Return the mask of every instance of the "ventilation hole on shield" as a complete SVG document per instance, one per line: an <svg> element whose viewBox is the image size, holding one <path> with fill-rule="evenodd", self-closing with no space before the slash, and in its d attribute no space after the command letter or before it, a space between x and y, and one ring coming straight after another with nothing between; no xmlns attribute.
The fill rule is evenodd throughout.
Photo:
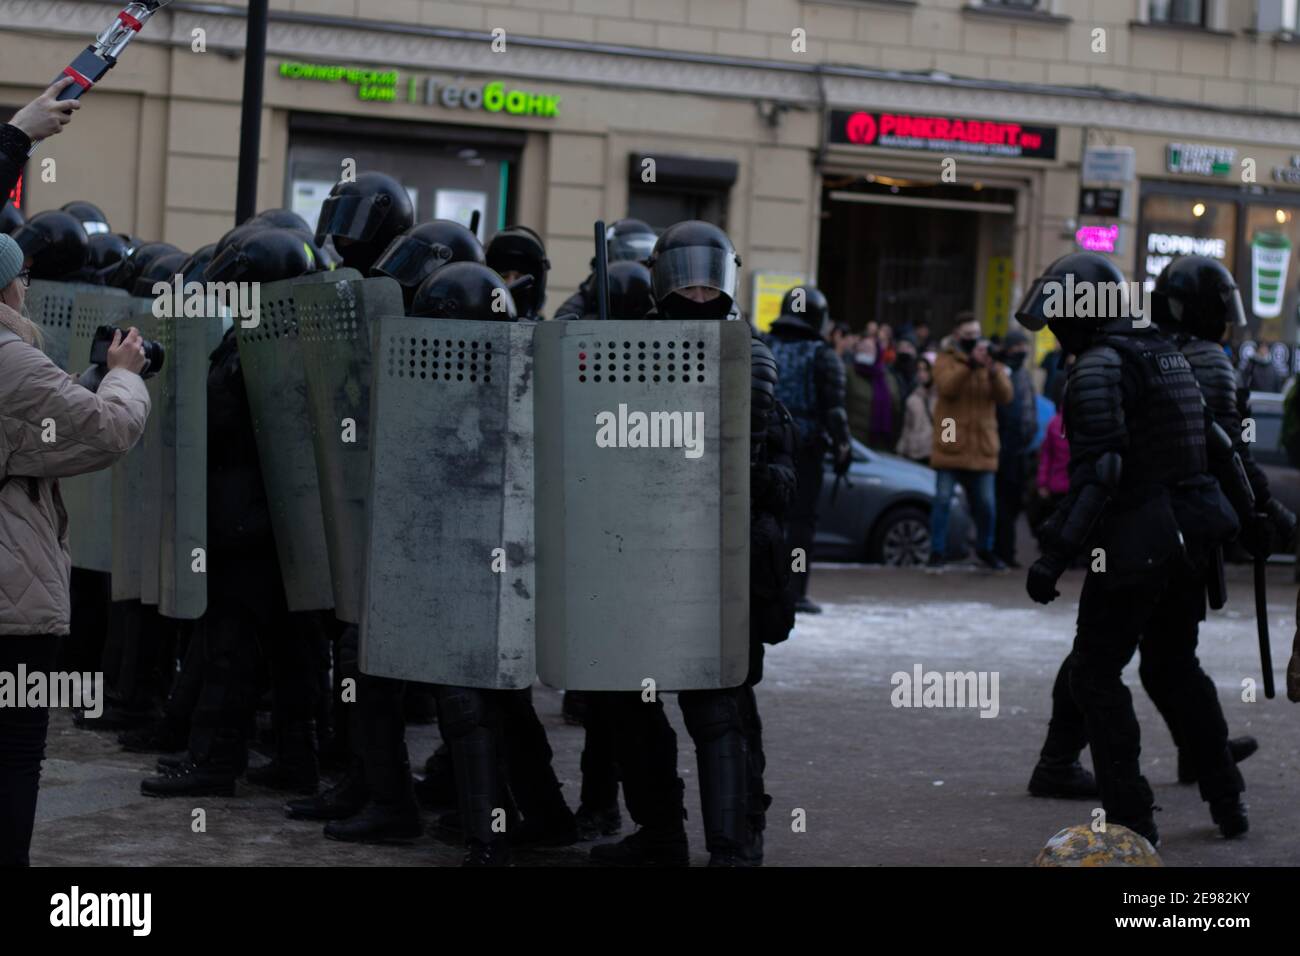
<svg viewBox="0 0 1300 956"><path fill-rule="evenodd" d="M456 376L458 382L459 381L463 381L464 377L461 373Z"/></svg>
<svg viewBox="0 0 1300 956"><path fill-rule="evenodd" d="M579 342L579 348L586 348L586 343L584 342Z"/></svg>
<svg viewBox="0 0 1300 956"><path fill-rule="evenodd" d="M630 379L631 380L629 375L624 375L623 380L625 382L630 382Z"/></svg>
<svg viewBox="0 0 1300 956"><path fill-rule="evenodd" d="M473 374L471 374L470 379L471 382L476 382L477 380L477 376Z"/></svg>
<svg viewBox="0 0 1300 956"><path fill-rule="evenodd" d="M655 382L659 381L659 377L657 374L655 377Z"/></svg>
<svg viewBox="0 0 1300 956"><path fill-rule="evenodd" d="M658 342L653 342L651 346L655 349L659 349L660 347L660 343Z"/></svg>
<svg viewBox="0 0 1300 956"><path fill-rule="evenodd" d="M702 383L705 381L705 377L703 375L699 375L697 379L698 383Z"/></svg>
<svg viewBox="0 0 1300 956"><path fill-rule="evenodd" d="M451 377L449 373L445 373L444 376L444 380L445 380L449 381Z"/></svg>
<svg viewBox="0 0 1300 956"><path fill-rule="evenodd" d="M423 371L419 374L421 379L426 379L427 377L427 373Z"/></svg>
<svg viewBox="0 0 1300 956"><path fill-rule="evenodd" d="M696 346L700 349L704 349L705 345L703 342L698 342Z"/></svg>
<svg viewBox="0 0 1300 956"><path fill-rule="evenodd" d="M639 342L638 344L638 348L640 349L644 349L645 347L645 343L643 342Z"/></svg>
<svg viewBox="0 0 1300 956"><path fill-rule="evenodd" d="M644 374L638 376L638 381L644 383L646 379L645 378Z"/></svg>
<svg viewBox="0 0 1300 956"><path fill-rule="evenodd" d="M675 382L675 376L671 375L668 376L668 381L671 383Z"/></svg>
<svg viewBox="0 0 1300 956"><path fill-rule="evenodd" d="M675 344L673 342L669 342L667 346L670 350L675 348Z"/></svg>
<svg viewBox="0 0 1300 956"><path fill-rule="evenodd" d="M594 381L598 383L601 381L601 376L597 375L594 376Z"/></svg>
<svg viewBox="0 0 1300 956"><path fill-rule="evenodd" d="M484 382L490 384L491 380L490 376L486 375L484 377Z"/></svg>
<svg viewBox="0 0 1300 956"><path fill-rule="evenodd" d="M671 372L675 370L675 368L674 364L668 364L667 369Z"/></svg>
<svg viewBox="0 0 1300 956"><path fill-rule="evenodd" d="M457 368L459 372L464 370L464 363L462 362L457 364Z"/></svg>

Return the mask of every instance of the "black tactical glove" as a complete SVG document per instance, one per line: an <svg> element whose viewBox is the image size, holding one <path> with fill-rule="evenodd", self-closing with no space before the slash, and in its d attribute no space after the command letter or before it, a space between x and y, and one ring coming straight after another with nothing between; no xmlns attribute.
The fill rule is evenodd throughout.
<svg viewBox="0 0 1300 956"><path fill-rule="evenodd" d="M1271 522L1276 548L1291 554L1295 549L1295 538L1297 527L1297 519L1295 514L1276 498L1271 498L1264 508Z"/></svg>
<svg viewBox="0 0 1300 956"><path fill-rule="evenodd" d="M1037 603L1047 605L1060 594L1055 585L1065 569L1065 563L1049 555L1043 555L1031 565L1028 572L1026 585L1029 596Z"/></svg>

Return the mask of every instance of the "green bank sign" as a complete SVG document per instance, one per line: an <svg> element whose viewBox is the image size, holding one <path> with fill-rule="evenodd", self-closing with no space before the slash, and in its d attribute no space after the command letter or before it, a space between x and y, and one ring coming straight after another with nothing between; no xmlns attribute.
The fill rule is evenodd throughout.
<svg viewBox="0 0 1300 956"><path fill-rule="evenodd" d="M278 75L286 79L348 84L355 87L360 100L372 102L406 102L517 115L558 117L560 97L509 87L499 80L479 85L456 81L441 83L431 76L422 80L410 75L404 81L397 71L363 69L297 62L281 62Z"/></svg>

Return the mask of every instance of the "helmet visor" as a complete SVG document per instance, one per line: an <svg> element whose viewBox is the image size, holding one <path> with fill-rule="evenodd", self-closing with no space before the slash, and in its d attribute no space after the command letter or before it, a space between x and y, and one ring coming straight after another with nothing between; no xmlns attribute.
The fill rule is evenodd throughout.
<svg viewBox="0 0 1300 956"><path fill-rule="evenodd" d="M363 242L371 240L386 217L390 204L389 197L381 193L373 196L340 195L327 198L323 204L318 222L315 236L317 243L323 243L327 237L333 236Z"/></svg>
<svg viewBox="0 0 1300 956"><path fill-rule="evenodd" d="M607 242L607 255L610 262L630 260L643 261L649 258L653 251L658 238L652 233L628 233L619 235L609 234Z"/></svg>
<svg viewBox="0 0 1300 956"><path fill-rule="evenodd" d="M1236 327L1245 327L1247 323L1246 315L1239 288L1234 285L1223 289L1222 293L1224 300L1224 319L1226 326L1230 329Z"/></svg>
<svg viewBox="0 0 1300 956"><path fill-rule="evenodd" d="M1045 327L1049 318L1045 305L1049 295L1049 286L1053 284L1059 287L1061 280L1056 276L1039 276L1027 291L1015 313L1016 320L1025 328L1032 331L1038 331Z"/></svg>
<svg viewBox="0 0 1300 956"><path fill-rule="evenodd" d="M656 258L652 274L655 299L662 300L669 294L678 293L687 288L701 286L717 290L735 302L738 262L733 252L719 248L703 246L687 246L662 252Z"/></svg>
<svg viewBox="0 0 1300 956"><path fill-rule="evenodd" d="M451 260L451 249L442 245L433 245L411 237L399 237L393 241L371 269L373 273L390 277L406 288L417 286L437 269Z"/></svg>
<svg viewBox="0 0 1300 956"><path fill-rule="evenodd" d="M220 282L231 281L239 279L247 259L242 255L239 248L232 244L211 260L204 271L203 276L204 281L213 282Z"/></svg>

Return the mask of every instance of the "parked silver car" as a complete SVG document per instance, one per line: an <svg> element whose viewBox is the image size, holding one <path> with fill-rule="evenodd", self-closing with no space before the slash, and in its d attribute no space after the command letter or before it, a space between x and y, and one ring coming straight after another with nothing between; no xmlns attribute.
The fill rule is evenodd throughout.
<svg viewBox="0 0 1300 956"><path fill-rule="evenodd" d="M894 455L869 449L853 440L852 462L846 479L837 490L831 459L827 456L813 556L816 561L867 562L901 566L923 565L930 555L930 513L936 489L936 471L925 466ZM970 552L973 539L973 525L963 488L955 489L946 557L951 560L965 557Z"/></svg>

